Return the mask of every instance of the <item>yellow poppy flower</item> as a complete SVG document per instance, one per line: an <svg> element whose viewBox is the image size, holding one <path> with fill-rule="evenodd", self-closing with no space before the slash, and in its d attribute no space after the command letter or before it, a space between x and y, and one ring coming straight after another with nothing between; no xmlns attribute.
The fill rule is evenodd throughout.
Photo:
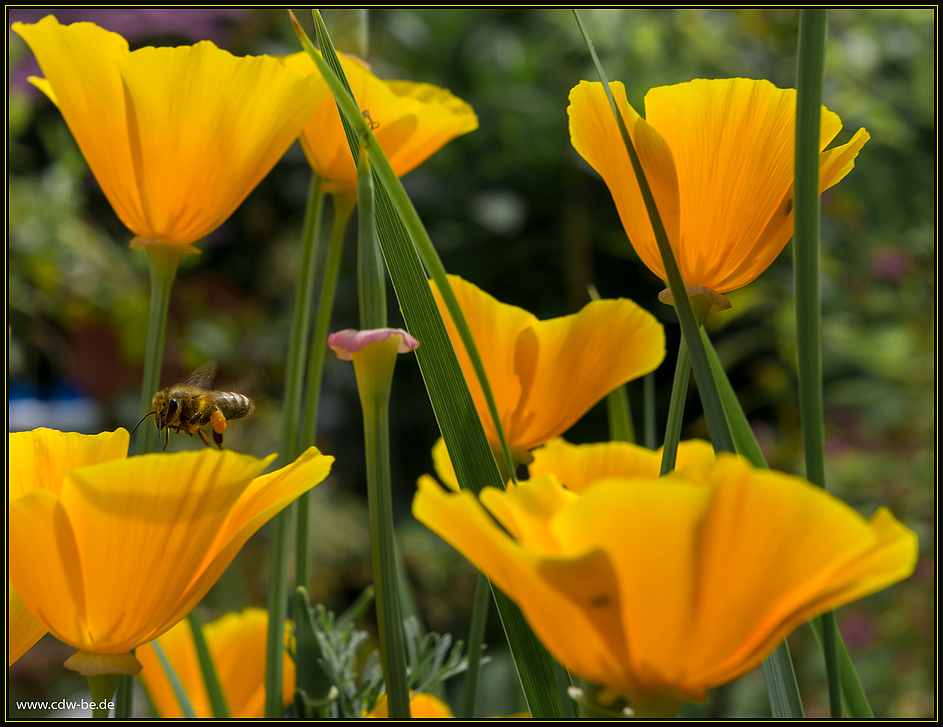
<svg viewBox="0 0 943 727"><path fill-rule="evenodd" d="M526 452L563 433L603 397L618 386L654 370L665 357L664 329L652 315L628 299L591 301L578 314L542 321L521 308L504 304L457 276L448 277L476 343L494 396L509 447ZM499 442L475 372L437 289L432 285L435 296L489 441L496 447Z"/></svg>
<svg viewBox="0 0 943 727"><path fill-rule="evenodd" d="M453 718L454 716L449 706L431 694L421 693L414 696L411 692L410 705L410 714L413 719L436 719ZM389 718L389 713L386 695L382 694L372 712L363 716L369 718Z"/></svg>
<svg viewBox="0 0 943 727"><path fill-rule="evenodd" d="M557 438L532 452L533 462L528 465L529 476L533 478L552 473L560 483L573 492L582 493L598 480L609 477L637 478L659 478L663 449L653 451L641 446L625 442L610 442L576 445ZM701 467L711 467L717 459L711 444L702 440L687 440L679 443L674 471L681 471L690 466Z"/></svg>
<svg viewBox="0 0 943 727"><path fill-rule="evenodd" d="M637 715L669 716L683 700L703 701L707 690L735 679L759 664L792 629L812 617L875 592L912 574L917 556L917 537L882 507L868 522L840 500L796 477L752 467L739 457L722 453L712 466L691 465L664 478L603 478L578 495L562 486L553 475L543 475L506 490L483 488L479 501L469 492L447 493L429 478L422 479L412 507L414 515L463 554L519 605L534 631L560 663L587 680L625 693Z"/></svg>
<svg viewBox="0 0 943 727"><path fill-rule="evenodd" d="M326 476L333 460L311 448L283 469L261 475L276 455L262 460L227 450L145 455L124 459L130 437L124 429L91 437L42 429L9 436L11 497L9 520L9 577L26 606L53 635L89 655L123 655L161 635L193 609L253 533L283 508ZM100 463L69 468L68 460Z"/></svg>
<svg viewBox="0 0 943 727"><path fill-rule="evenodd" d="M637 150L685 284L723 293L746 285L762 273L783 249L793 233L794 138L796 91L779 89L767 81L737 78L695 81L651 89L645 97L645 119L628 104L623 84L615 81L609 85ZM571 141L575 149L602 176L613 197L628 238L645 265L663 281L668 281L649 219L629 158L601 83L583 82L570 91L568 112ZM853 168L856 155L871 136L861 128L847 144L820 153L820 192L832 187ZM824 150L843 127L838 116L823 107L819 150Z"/></svg>
<svg viewBox="0 0 943 727"><path fill-rule="evenodd" d="M14 23L12 27L32 48L45 77L29 79L55 101L103 191L122 222L140 238L191 244L222 224L283 155L320 101L317 79L302 77L267 56L238 58L207 41L175 48L142 48L131 53L124 38L88 22L63 26L49 15L35 24Z"/></svg>
<svg viewBox="0 0 943 727"><path fill-rule="evenodd" d="M231 718L263 718L265 709L265 672L268 611L257 608L246 608L240 613L229 613L204 627L204 636ZM210 719L213 715L189 622L185 620L178 623L157 640L185 689L197 717ZM152 646L147 643L135 652L143 667L140 675L159 717L179 719L183 714L164 670ZM286 651L284 658L283 703L287 705L293 701L295 688L295 664Z"/></svg>
<svg viewBox="0 0 943 727"><path fill-rule="evenodd" d="M365 63L353 57L338 56L356 101L397 176L402 176L415 168L453 139L478 128L478 119L470 105L443 89L430 84L405 81L383 81L371 73ZM315 74L321 86L319 93L326 94L302 131L301 143L312 169L327 181L322 187L329 192L353 192L357 185L357 174L335 102L306 51L282 58L286 67L300 74Z"/></svg>

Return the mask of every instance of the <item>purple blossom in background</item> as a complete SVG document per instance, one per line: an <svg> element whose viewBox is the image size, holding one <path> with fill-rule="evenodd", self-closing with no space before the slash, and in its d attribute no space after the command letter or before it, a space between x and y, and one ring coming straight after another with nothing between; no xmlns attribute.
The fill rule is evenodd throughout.
<svg viewBox="0 0 943 727"><path fill-rule="evenodd" d="M9 25L15 22L34 23L51 13L63 24L87 21L119 34L127 40L132 50L147 45L146 40L161 36L175 36L180 38L182 44L194 43L203 40L209 40L221 47L225 46L230 26L246 15L251 10L227 8L181 9L159 8L119 9L62 8L20 9L9 9L8 20ZM41 96L40 92L27 81L28 76L42 74L32 53L26 53L17 65L9 70L9 85L11 89L18 89L32 96Z"/></svg>
<svg viewBox="0 0 943 727"><path fill-rule="evenodd" d="M876 253L871 259L871 272L876 276L894 283L899 283L911 273L913 266L913 258L903 251L886 249Z"/></svg>

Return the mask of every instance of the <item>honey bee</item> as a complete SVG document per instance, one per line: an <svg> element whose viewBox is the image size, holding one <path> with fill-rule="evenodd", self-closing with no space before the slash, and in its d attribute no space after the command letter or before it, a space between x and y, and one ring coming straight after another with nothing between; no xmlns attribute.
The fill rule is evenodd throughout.
<svg viewBox="0 0 943 727"><path fill-rule="evenodd" d="M163 433L165 441L162 451L166 451L171 430L192 436L197 433L208 448L212 446L202 429L211 425L213 441L219 449L223 449L223 434L227 426L227 420L245 417L254 412L254 404L250 398L240 393L209 390L218 368L213 360L196 369L185 382L172 385L158 391L152 399L152 410L142 418L138 425L148 416L155 415L158 433Z"/></svg>

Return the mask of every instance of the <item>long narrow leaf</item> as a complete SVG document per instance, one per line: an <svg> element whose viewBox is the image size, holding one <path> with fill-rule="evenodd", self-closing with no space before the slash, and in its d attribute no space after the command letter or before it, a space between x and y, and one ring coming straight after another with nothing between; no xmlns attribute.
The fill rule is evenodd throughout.
<svg viewBox="0 0 943 727"><path fill-rule="evenodd" d="M824 412L820 323L819 262L820 201L819 194L819 145L827 18L827 9L819 8L800 10L797 86L795 169L795 230L793 247L795 264L796 336L798 366L801 427L807 479L825 489ZM834 612L821 615L822 632L831 716L836 719L842 717L840 662L838 651L839 636Z"/></svg>
<svg viewBox="0 0 943 727"><path fill-rule="evenodd" d="M503 483L456 356L436 305L415 246L416 242L432 245L411 203L344 84L338 80L343 74L320 16L315 12L316 27L324 56L318 55L298 24L294 25L303 45L312 57L335 96L343 119L349 124L370 156L376 185L376 217L380 244L407 327L421 344L416 354L437 420L450 453L461 486L476 492L484 486L503 487ZM536 718L558 717L563 713L554 687L552 659L531 631L519 610L498 590L494 589L495 598L531 713Z"/></svg>

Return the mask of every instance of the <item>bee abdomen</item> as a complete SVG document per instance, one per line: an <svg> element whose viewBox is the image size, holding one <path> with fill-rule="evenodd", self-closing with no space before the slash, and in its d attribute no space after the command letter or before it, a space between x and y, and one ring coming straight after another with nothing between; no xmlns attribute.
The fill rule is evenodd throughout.
<svg viewBox="0 0 943 727"><path fill-rule="evenodd" d="M242 394L235 392L217 392L213 400L222 414L228 419L236 419L244 417L252 413L254 409L254 404L250 398Z"/></svg>

